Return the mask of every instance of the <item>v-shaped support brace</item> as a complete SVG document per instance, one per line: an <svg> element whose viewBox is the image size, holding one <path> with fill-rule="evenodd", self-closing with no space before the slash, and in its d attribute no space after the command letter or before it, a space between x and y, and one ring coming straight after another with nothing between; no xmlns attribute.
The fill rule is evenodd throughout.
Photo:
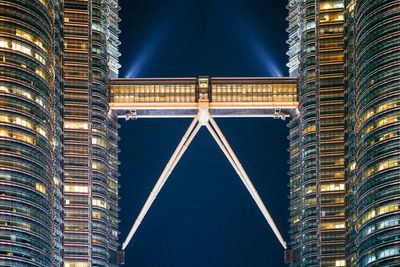
<svg viewBox="0 0 400 267"><path fill-rule="evenodd" d="M215 121L209 111L209 105L208 101L199 101L199 110L177 147L167 164L139 214L122 246L123 251L129 243L152 204L168 178L186 150L198 132L201 126L205 126L209 131L229 161L237 173L251 195L281 244L286 250L287 246L286 243L283 239L273 220L261 199L244 169Z"/></svg>

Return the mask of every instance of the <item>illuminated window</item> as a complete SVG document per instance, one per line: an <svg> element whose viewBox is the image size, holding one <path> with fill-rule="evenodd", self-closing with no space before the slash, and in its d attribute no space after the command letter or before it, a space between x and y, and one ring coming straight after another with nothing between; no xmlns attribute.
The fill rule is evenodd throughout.
<svg viewBox="0 0 400 267"><path fill-rule="evenodd" d="M44 185L40 183L36 183L36 184L35 188L39 191L44 194L46 194L46 189Z"/></svg>
<svg viewBox="0 0 400 267"><path fill-rule="evenodd" d="M389 102L391 103L386 103L381 105L378 107L377 112L380 112L388 109L393 108L398 106L398 103L394 102Z"/></svg>
<svg viewBox="0 0 400 267"><path fill-rule="evenodd" d="M16 35L25 39L30 40L28 41L33 41L33 36L30 34L21 30L22 29L16 29Z"/></svg>
<svg viewBox="0 0 400 267"><path fill-rule="evenodd" d="M395 167L400 165L400 159L394 158L380 163L379 165L372 167L366 170L362 176L361 175L361 180L379 171L386 170L384 169Z"/></svg>
<svg viewBox="0 0 400 267"><path fill-rule="evenodd" d="M42 128L41 127L37 127L37 132L41 134L43 136L47 138L47 131L46 131Z"/></svg>
<svg viewBox="0 0 400 267"><path fill-rule="evenodd" d="M28 47L24 45L14 42L12 42L12 49L29 55L32 55L32 51L31 48Z"/></svg>
<svg viewBox="0 0 400 267"><path fill-rule="evenodd" d="M45 60L42 56L37 53L35 53L35 58L43 64L46 65L46 61Z"/></svg>
<svg viewBox="0 0 400 267"><path fill-rule="evenodd" d="M93 212L92 215L93 218L101 219L102 218L101 214L97 212Z"/></svg>
<svg viewBox="0 0 400 267"><path fill-rule="evenodd" d="M0 47L5 48L9 48L8 43L8 41L4 40L0 40Z"/></svg>
<svg viewBox="0 0 400 267"><path fill-rule="evenodd" d="M390 160L380 163L378 167L378 171L379 171L389 168L394 167L399 165L399 160L395 159L391 159L393 160Z"/></svg>
<svg viewBox="0 0 400 267"><path fill-rule="evenodd" d="M316 187L315 185L313 186L309 186L305 187L304 192L306 194L314 192L316 192Z"/></svg>
<svg viewBox="0 0 400 267"><path fill-rule="evenodd" d="M114 237L118 237L118 232L115 230L110 231L112 232L112 234Z"/></svg>
<svg viewBox="0 0 400 267"><path fill-rule="evenodd" d="M344 172L343 171L341 172L335 172L334 175L335 178L343 178L344 176Z"/></svg>
<svg viewBox="0 0 400 267"><path fill-rule="evenodd" d="M3 122L10 122L9 117L10 116L4 115L0 115L0 121Z"/></svg>
<svg viewBox="0 0 400 267"><path fill-rule="evenodd" d="M394 248L389 248L379 252L378 257L379 259L392 256L400 254L400 249L397 247L392 247Z"/></svg>
<svg viewBox="0 0 400 267"><path fill-rule="evenodd" d="M35 71L36 75L37 74L44 79L45 79L45 75L44 71L40 68L36 68Z"/></svg>
<svg viewBox="0 0 400 267"><path fill-rule="evenodd" d="M380 127L387 124L391 123L396 122L398 121L398 117L396 116L392 116L388 117L381 119L378 123L377 127Z"/></svg>
<svg viewBox="0 0 400 267"><path fill-rule="evenodd" d="M93 144L101 146L106 148L107 146L107 142L103 139L95 137L93 137L92 142Z"/></svg>
<svg viewBox="0 0 400 267"><path fill-rule="evenodd" d="M31 122L28 121L22 118L18 117L16 118L15 119L15 123L22 126L30 128L32 128Z"/></svg>
<svg viewBox="0 0 400 267"><path fill-rule="evenodd" d="M106 201L99 199L93 199L92 201L92 205L101 207L105 209L108 209L108 205Z"/></svg>
<svg viewBox="0 0 400 267"><path fill-rule="evenodd" d="M89 266L87 262L73 262L67 261L65 262L64 263L64 267L87 267Z"/></svg>
<svg viewBox="0 0 400 267"><path fill-rule="evenodd" d="M330 223L322 223L321 226L322 229L344 229L345 227L345 223L343 222L334 222Z"/></svg>
<svg viewBox="0 0 400 267"><path fill-rule="evenodd" d="M303 133L312 132L310 131L315 131L316 130L316 126L314 125L312 125L308 127L303 130Z"/></svg>
<svg viewBox="0 0 400 267"><path fill-rule="evenodd" d="M336 260L335 265L337 267L341 267L346 266L346 261L344 260Z"/></svg>
<svg viewBox="0 0 400 267"><path fill-rule="evenodd" d="M353 171L354 170L356 166L356 162L352 162L350 165L350 170Z"/></svg>
<svg viewBox="0 0 400 267"><path fill-rule="evenodd" d="M344 15L340 15L336 17L335 20L338 21L343 21L344 19Z"/></svg>
<svg viewBox="0 0 400 267"><path fill-rule="evenodd" d="M329 9L333 8L333 5L330 3L326 3L322 5L321 8L322 9Z"/></svg>
<svg viewBox="0 0 400 267"><path fill-rule="evenodd" d="M88 123L82 122L66 121L64 123L64 127L68 129L83 129L87 130L88 128Z"/></svg>
<svg viewBox="0 0 400 267"><path fill-rule="evenodd" d="M64 191L67 192L73 192L84 193L88 193L88 186L79 186L65 185L64 187Z"/></svg>
<svg viewBox="0 0 400 267"><path fill-rule="evenodd" d="M344 163L344 159L338 159L340 160L336 160L334 165L343 165Z"/></svg>
<svg viewBox="0 0 400 267"><path fill-rule="evenodd" d="M345 187L344 183L339 183L341 184L325 184L321 185L321 191L335 191L344 190L345 188Z"/></svg>
<svg viewBox="0 0 400 267"><path fill-rule="evenodd" d="M7 87L3 86L0 86L0 91L3 92L9 93L10 91ZM0 43L1 44L1 40ZM1 48L1 45L0 46Z"/></svg>
<svg viewBox="0 0 400 267"><path fill-rule="evenodd" d="M368 221L376 216L381 215L386 213L395 211L399 210L400 203L392 203L384 206L380 207L377 209L374 208L372 209L362 216L361 221L361 222L357 224L357 229L361 227L361 225Z"/></svg>
<svg viewBox="0 0 400 267"><path fill-rule="evenodd" d="M398 134L398 132L391 132L389 133L388 133L381 137L379 140L380 141L393 137L397 136Z"/></svg>
<svg viewBox="0 0 400 267"><path fill-rule="evenodd" d="M29 99L32 99L32 94L24 90L19 90L14 93L20 94L24 96Z"/></svg>

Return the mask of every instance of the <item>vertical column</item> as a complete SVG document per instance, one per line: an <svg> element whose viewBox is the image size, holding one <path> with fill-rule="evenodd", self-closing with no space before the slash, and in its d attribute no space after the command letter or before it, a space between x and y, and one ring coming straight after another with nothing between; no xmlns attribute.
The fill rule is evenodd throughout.
<svg viewBox="0 0 400 267"><path fill-rule="evenodd" d="M119 66L117 60L119 55L117 48L119 44L118 37L118 18L117 13L119 9L117 0L97 0L85 1L65 0L65 93L64 99L65 157L64 167L65 171L65 262L71 266L114 266L116 259L116 252L118 248L118 151L117 118L115 114L109 110L109 76L116 78Z"/></svg>
<svg viewBox="0 0 400 267"><path fill-rule="evenodd" d="M294 34L296 27L289 23L289 43L291 47L289 51L291 72L295 75L298 70L299 80L298 92L299 100L299 114L294 116L289 126L291 128L289 137L291 144L290 172L291 202L291 243L293 250L293 261L292 266L345 266L345 234L344 199L345 190L344 179L344 87L343 34L344 8L343 1L312 1L290 1L288 6L290 23L296 16L292 13L298 13L297 20L299 27L296 33L299 38ZM296 44L299 48L296 60ZM294 68L298 59L298 69Z"/></svg>
<svg viewBox="0 0 400 267"><path fill-rule="evenodd" d="M316 10L318 1L304 1L300 3L299 11L301 11L300 38L299 93L299 107L301 116L300 119L299 131L301 138L300 146L301 172L301 185L300 192L302 201L301 202L301 246L302 246L300 262L301 266L318 266L319 243L318 240L318 221L317 217L318 209L317 200L318 170L317 165L318 161L317 148L317 141L318 137L317 130L317 117L318 99L317 101L316 60L317 56L316 51L316 33L317 29L316 20Z"/></svg>
<svg viewBox="0 0 400 267"><path fill-rule="evenodd" d="M118 126L117 119L114 113L109 110L109 76L115 77L118 73L118 66L116 62L119 55L114 53L118 45L118 21L117 12L119 8L116 0L108 1L92 0L92 11L91 24L92 37L91 70L92 74L91 101L91 110L92 158L92 177L91 194L92 216L92 239L91 243L92 247L92 264L95 266L102 266L106 267L115 265L116 255L118 248L118 179L118 160L117 156L118 150L117 144L118 138L117 132Z"/></svg>
<svg viewBox="0 0 400 267"><path fill-rule="evenodd" d="M64 7L64 201L64 266L91 266L91 169L92 165L91 150L91 74L91 5L90 1L64 0Z"/></svg>
<svg viewBox="0 0 400 267"><path fill-rule="evenodd" d="M317 124L318 138L318 199L320 266L345 266L345 205L344 201L345 195L344 166L344 49L343 45L344 39L344 1L320 1L317 7L318 13L317 41L318 45L318 65L317 69L318 79L318 120Z"/></svg>
<svg viewBox="0 0 400 267"><path fill-rule="evenodd" d="M53 195L54 193L54 201L53 205L54 211L53 215L54 225L54 231L53 262L55 267L63 264L62 254L63 244L63 183L64 179L63 170L63 52L64 48L63 37L63 3L61 2L55 1L55 12L53 38L54 56L54 65L55 63L54 76L53 107L54 113L53 121L54 129L53 141L54 151L54 157L53 162L54 174L53 178L54 184Z"/></svg>
<svg viewBox="0 0 400 267"><path fill-rule="evenodd" d="M345 198L346 210L346 250L347 266L354 266L357 257L356 253L356 234L355 223L357 214L356 209L356 173L355 169L356 163L356 132L355 128L356 120L356 104L355 106L356 93L355 88L356 84L355 75L356 71L355 58L355 32L355 22L354 18L355 12L355 0L347 0L345 3L345 60L345 115L345 166L346 192L346 200Z"/></svg>

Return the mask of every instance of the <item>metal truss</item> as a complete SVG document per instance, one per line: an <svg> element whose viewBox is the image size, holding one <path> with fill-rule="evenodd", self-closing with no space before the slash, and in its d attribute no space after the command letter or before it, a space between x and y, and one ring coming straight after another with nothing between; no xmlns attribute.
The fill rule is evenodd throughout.
<svg viewBox="0 0 400 267"><path fill-rule="evenodd" d="M198 112L177 147L167 164L150 194L132 227L126 239L122 245L122 250L125 250L155 199L159 193L175 167L190 144L202 126L206 127L235 170L252 197L284 249L288 248L268 211L248 176L219 127L211 115L209 109L209 101L199 101L199 105Z"/></svg>

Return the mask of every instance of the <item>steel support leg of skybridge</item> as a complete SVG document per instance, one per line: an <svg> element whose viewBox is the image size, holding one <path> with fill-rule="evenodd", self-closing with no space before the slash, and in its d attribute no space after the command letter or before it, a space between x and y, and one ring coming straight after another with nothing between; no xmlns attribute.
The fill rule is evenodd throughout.
<svg viewBox="0 0 400 267"><path fill-rule="evenodd" d="M155 199L184 153L202 126L206 127L221 149L239 176L245 186L251 195L281 244L286 250L287 246L268 211L265 206L244 169L215 121L209 111L209 106L208 101L201 101L199 104L199 110L177 147L167 164L150 194L132 227L126 239L122 245L122 251L126 248L139 226Z"/></svg>

